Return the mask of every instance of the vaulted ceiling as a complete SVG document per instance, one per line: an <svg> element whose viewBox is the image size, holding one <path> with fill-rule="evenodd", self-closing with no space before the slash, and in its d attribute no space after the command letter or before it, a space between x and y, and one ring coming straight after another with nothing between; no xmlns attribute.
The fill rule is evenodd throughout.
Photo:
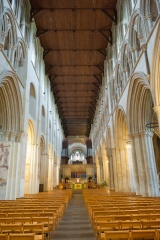
<svg viewBox="0 0 160 240"><path fill-rule="evenodd" d="M91 126L94 116L101 85L104 68L104 62L106 55L106 48L108 43L112 44L111 26L114 21L116 24L116 6L117 0L30 0L32 11L32 18L34 18L37 28L36 36L39 37L41 44L44 49L44 53L43 55L46 68L46 73L49 77L52 91L54 95L64 130L65 136L89 136Z"/></svg>

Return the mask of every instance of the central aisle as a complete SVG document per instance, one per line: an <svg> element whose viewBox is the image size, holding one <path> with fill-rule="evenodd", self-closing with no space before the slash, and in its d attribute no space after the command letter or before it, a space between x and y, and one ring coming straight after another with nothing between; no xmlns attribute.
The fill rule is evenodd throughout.
<svg viewBox="0 0 160 240"><path fill-rule="evenodd" d="M66 240L64 239L73 240L95 240L94 234L93 231L84 201L81 193L74 191L73 196L60 223L54 234L54 237L51 238L51 240Z"/></svg>

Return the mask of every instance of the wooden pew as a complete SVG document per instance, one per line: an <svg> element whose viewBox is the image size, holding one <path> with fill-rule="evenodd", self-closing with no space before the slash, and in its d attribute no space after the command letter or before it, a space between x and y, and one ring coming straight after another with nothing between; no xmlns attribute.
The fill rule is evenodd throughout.
<svg viewBox="0 0 160 240"><path fill-rule="evenodd" d="M154 239L152 240L157 240L157 231L155 230L131 230L131 235L130 239L132 240L137 239L150 239L148 240Z"/></svg>
<svg viewBox="0 0 160 240"><path fill-rule="evenodd" d="M121 239L130 240L130 231L106 231L108 232L101 233L100 240L104 240L117 239Z"/></svg>
<svg viewBox="0 0 160 240"><path fill-rule="evenodd" d="M0 240L9 240L8 234L0 234Z"/></svg>
<svg viewBox="0 0 160 240"><path fill-rule="evenodd" d="M9 234L9 239L7 240L35 240L35 234L34 233L30 233L28 234Z"/></svg>

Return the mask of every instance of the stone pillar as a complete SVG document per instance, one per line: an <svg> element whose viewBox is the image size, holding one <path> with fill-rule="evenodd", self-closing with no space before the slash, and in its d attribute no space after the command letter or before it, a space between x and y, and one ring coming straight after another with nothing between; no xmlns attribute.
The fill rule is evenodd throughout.
<svg viewBox="0 0 160 240"><path fill-rule="evenodd" d="M105 167L106 171L104 172L106 172L105 179L108 184L109 184L110 180L109 166L109 161L107 158L105 162Z"/></svg>
<svg viewBox="0 0 160 240"><path fill-rule="evenodd" d="M102 180L104 180L104 170L103 161L102 157L100 157L98 158L99 162L99 167L100 171L99 169L100 173L100 182L101 184Z"/></svg>
<svg viewBox="0 0 160 240"><path fill-rule="evenodd" d="M128 165L129 177L130 185L130 189L132 192L136 192L135 179L133 166L133 162L131 148L131 144L132 143L128 142L126 144L126 153L128 161Z"/></svg>
<svg viewBox="0 0 160 240"><path fill-rule="evenodd" d="M48 173L48 190L51 190L49 191L53 190L53 172L54 162L52 157L49 157Z"/></svg>
<svg viewBox="0 0 160 240"><path fill-rule="evenodd" d="M138 172L139 183L140 193L141 194L144 196L147 196L148 194L146 182L147 178L146 180L146 173L144 167L145 166L143 154L142 148L141 137L138 133L136 134L134 134L134 138L135 148L136 157Z"/></svg>
<svg viewBox="0 0 160 240"><path fill-rule="evenodd" d="M26 165L25 182L25 193L29 194L36 193L38 192L39 186L38 187L39 181L37 181L38 169L38 161L37 146L33 144L27 146L27 158Z"/></svg>
<svg viewBox="0 0 160 240"><path fill-rule="evenodd" d="M159 196L159 189L158 178L156 165L154 151L153 146L153 142L152 140L153 134L149 132L146 133L142 134L141 135L143 140L144 146L145 151L143 152L147 155L145 159L146 161L146 172L148 173L147 177L148 191L151 197L152 196ZM147 170L148 168L148 172Z"/></svg>
<svg viewBox="0 0 160 240"><path fill-rule="evenodd" d="M100 170L100 166L99 163L96 163L97 173L97 184L100 184L101 182Z"/></svg>
<svg viewBox="0 0 160 240"><path fill-rule="evenodd" d="M134 170L134 176L136 184L136 192L137 194L141 194L144 196L157 196L159 195L158 186L158 181L156 168L155 161L153 146L152 140L152 136L153 135L148 132L144 132L135 134L134 135L132 139L131 137L132 147L133 166Z"/></svg>
<svg viewBox="0 0 160 240"><path fill-rule="evenodd" d="M131 143L131 152L132 156L133 170L134 180L135 184L135 188L136 194L140 194L140 187L138 173L138 167L136 153L136 145L135 143L133 134L130 134L129 136Z"/></svg>
<svg viewBox="0 0 160 240"><path fill-rule="evenodd" d="M109 162L107 156L104 156L103 159L103 164L102 162L103 166L103 177L106 182L108 182L109 178L109 169L108 164Z"/></svg>
<svg viewBox="0 0 160 240"><path fill-rule="evenodd" d="M43 153L42 155L41 153L40 161L41 165L40 182L42 184L44 184L43 189L44 191L48 191L48 168L49 160L48 162L49 157L47 153Z"/></svg>
<svg viewBox="0 0 160 240"><path fill-rule="evenodd" d="M109 161L108 160L109 168L109 180L110 188L111 190L115 190L114 183L114 179L113 164L113 160L112 156L110 156L108 157Z"/></svg>
<svg viewBox="0 0 160 240"><path fill-rule="evenodd" d="M16 197L24 197L25 183L25 173L26 161L27 145L27 133L25 132L24 131L21 135L20 141L21 145L20 150L21 148L20 154L19 169L21 177L20 178L19 185L20 187L19 192L20 190L19 195L19 196Z"/></svg>
<svg viewBox="0 0 160 240"><path fill-rule="evenodd" d="M7 181L6 194L5 199L8 200L14 200L16 199L19 186L17 186L17 180L20 180L20 172L18 171L19 169L18 170L20 148L20 143L12 142L6 142L4 146L7 144L8 145L10 145L9 153L8 158L8 174Z"/></svg>
<svg viewBox="0 0 160 240"><path fill-rule="evenodd" d="M59 174L58 170L59 170L57 165L55 164L54 163L53 174L53 186L56 187L59 183Z"/></svg>
<svg viewBox="0 0 160 240"><path fill-rule="evenodd" d="M121 163L122 175L122 191L128 192L129 191L130 191L129 185L131 184L129 184L128 171L128 162L126 158L126 149L122 148L121 147L120 152Z"/></svg>
<svg viewBox="0 0 160 240"><path fill-rule="evenodd" d="M117 178L118 182L118 191L123 191L123 180L122 167L121 162L120 149L118 148L116 148L116 160L117 172L117 176L118 180Z"/></svg>
<svg viewBox="0 0 160 240"><path fill-rule="evenodd" d="M117 171L116 156L116 148L113 148L112 151L113 160L112 158L113 166L114 179L115 191L118 191L118 182Z"/></svg>

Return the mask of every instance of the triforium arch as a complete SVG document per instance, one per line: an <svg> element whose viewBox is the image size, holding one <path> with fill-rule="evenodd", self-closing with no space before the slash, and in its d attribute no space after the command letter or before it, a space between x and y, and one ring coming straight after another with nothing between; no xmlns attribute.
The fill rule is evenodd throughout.
<svg viewBox="0 0 160 240"><path fill-rule="evenodd" d="M148 130L146 126L148 123L152 122L153 116L154 115L153 108L153 103L149 83L145 75L146 74L140 73L142 72L133 74L129 88L128 96L127 113L128 119L129 137L131 142L132 158L133 159L134 175L136 187L136 192L143 195L148 196L154 196L158 195L158 182L153 145L152 139L153 133Z"/></svg>
<svg viewBox="0 0 160 240"><path fill-rule="evenodd" d="M158 14L159 12L160 14L160 4L159 0L141 0L140 3L140 12L144 22L145 28L146 32L145 30L145 34L147 37L150 33L152 29L153 25L157 18Z"/></svg>
<svg viewBox="0 0 160 240"><path fill-rule="evenodd" d="M0 28L1 26L0 33L1 31L0 39L0 43L2 48L6 54L11 63L12 64L13 64L14 58L13 59L14 53L14 47L16 46L17 40L17 36L16 25L14 20L14 16L11 10L7 8L7 9L5 8L2 14L2 16L0 22Z"/></svg>
<svg viewBox="0 0 160 240"><path fill-rule="evenodd" d="M126 117L125 113L122 107L120 106L118 106L115 117L115 149L114 168L114 172L116 176L116 187L118 191L131 191L132 187L131 183L130 179L131 180L130 174L131 174L129 170L130 169L128 155L127 147L128 135L128 129Z"/></svg>
<svg viewBox="0 0 160 240"><path fill-rule="evenodd" d="M140 53L142 42L143 44L143 35L142 30L143 32L142 20L140 14L138 10L136 10L132 16L131 21L131 25L129 31L129 44L130 50L132 57L133 64L134 66L137 61Z"/></svg>
<svg viewBox="0 0 160 240"><path fill-rule="evenodd" d="M21 67L23 66L26 55L26 45L23 39L22 38L18 38L15 48L13 63L13 65L16 72L20 66Z"/></svg>

